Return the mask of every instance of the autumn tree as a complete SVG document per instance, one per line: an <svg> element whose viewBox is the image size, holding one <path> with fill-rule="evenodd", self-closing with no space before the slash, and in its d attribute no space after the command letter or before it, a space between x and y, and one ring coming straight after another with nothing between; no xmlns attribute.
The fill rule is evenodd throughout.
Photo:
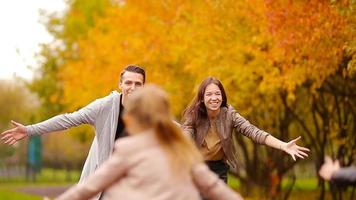
<svg viewBox="0 0 356 200"><path fill-rule="evenodd" d="M108 1L93 0L89 1L85 0L68 1L68 10L62 15L59 13L48 13L42 10L42 22L46 25L47 29L54 37L54 41L47 44L42 44L41 52L37 55L37 59L40 66L35 73L35 79L29 84L29 88L38 95L41 103L41 107L36 122L46 119L58 114L69 111L68 107L73 108L64 102L63 95L64 91L63 84L59 77L59 73L63 65L71 60L77 60L77 41L81 38L85 38L89 29L95 25L95 20L98 16L102 16L106 7L110 5ZM84 162L84 158L89 148L93 132L89 127L85 126L84 127L76 128L70 131L70 136L65 136L65 134L55 135L50 134L43 138L44 164L51 167L63 167L67 169L81 169ZM70 148L65 145L60 145L52 141L59 142L58 137L63 137L63 143L71 143ZM75 152L81 152L77 155L69 156L68 151ZM58 152L64 152L60 155L66 155L66 157L61 157L56 160ZM90 100L86 99L87 103Z"/></svg>
<svg viewBox="0 0 356 200"><path fill-rule="evenodd" d="M41 70L53 61L52 74L44 71L42 79L50 74L49 78L54 84L53 93L49 92L43 95L47 103L64 105L61 110L72 111L81 107L96 98L107 95L111 90L117 89L119 74L125 65L132 63L142 65L147 71L148 82L152 82L162 85L171 95L171 101L175 115L179 118L182 111L192 99L197 87L203 78L211 75L221 79L228 93L228 103L232 104L239 112L253 123L283 140L287 141L299 135L303 136L303 143L312 149L312 157L316 157L315 170L319 167L324 155L334 153L348 164L353 162L352 151L354 143L355 109L354 95L355 59L354 47L355 29L354 4L350 1L303 0L297 1L242 0L238 1L227 0L219 1L210 0L202 1L165 0L149 1L130 0L126 1L89 1L79 0L72 3L68 12L63 18L55 18L48 26L53 28L61 44L60 48L47 50L53 54L43 54L46 61ZM292 169L295 164L289 157L275 150L255 145L238 135L235 142L240 148L241 173L237 173L243 190L246 195L251 193L252 187L264 190L262 195L277 199L287 199L293 186L285 191L281 191L281 181L287 176L295 180ZM323 188L320 197L323 198Z"/></svg>

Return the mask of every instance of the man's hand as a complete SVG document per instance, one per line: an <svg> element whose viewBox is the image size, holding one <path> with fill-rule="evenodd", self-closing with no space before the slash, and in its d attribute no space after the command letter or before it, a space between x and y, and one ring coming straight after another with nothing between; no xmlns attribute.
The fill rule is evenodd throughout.
<svg viewBox="0 0 356 200"><path fill-rule="evenodd" d="M4 144L13 145L17 143L17 141L21 140L27 137L28 136L27 133L25 126L21 124L14 121L11 121L11 122L14 127L14 128L7 130L1 133L1 139Z"/></svg>

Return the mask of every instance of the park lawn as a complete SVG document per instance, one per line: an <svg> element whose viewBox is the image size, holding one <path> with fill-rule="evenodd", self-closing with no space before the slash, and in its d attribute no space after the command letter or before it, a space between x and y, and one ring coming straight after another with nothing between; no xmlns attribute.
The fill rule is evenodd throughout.
<svg viewBox="0 0 356 200"><path fill-rule="evenodd" d="M3 184L0 184L0 199L5 200L41 200L44 198L34 195L26 194L18 192L11 190L11 187L5 186L4 188Z"/></svg>
<svg viewBox="0 0 356 200"><path fill-rule="evenodd" d="M78 171L72 171L68 173L64 170L57 170L45 168L41 170L41 173L37 175L36 181L26 181L24 177L16 177L9 180L4 180L4 178L0 178L0 200L36 200L43 199L43 197L16 191L18 189L22 188L50 186L62 186L71 185L75 183L79 180L80 172Z"/></svg>
<svg viewBox="0 0 356 200"><path fill-rule="evenodd" d="M306 178L302 179L297 179L293 188L293 190L288 200L312 200L319 199L319 191L317 187L318 186L318 182L317 178ZM239 181L235 178L231 176L229 176L228 182L229 186L238 191L240 190L238 188L240 184ZM264 200L266 199L260 197L256 197L257 195L250 194L250 196L244 196L244 200ZM343 199L351 199L352 193L352 188L348 188L350 189L348 191L343 193ZM324 200L332 200L332 197L330 191L328 191L328 183L326 186L326 191ZM289 184L291 184L291 180L285 179L282 183L282 189L288 188Z"/></svg>
<svg viewBox="0 0 356 200"><path fill-rule="evenodd" d="M25 192L19 191L20 190L32 188L32 189L39 188L43 189L43 187L69 186L75 183L70 183L58 182L60 183L52 182L47 182L49 183L44 182L40 182L36 183L32 182L23 182L18 181L14 182L0 183L0 200L16 200L20 199L29 200L34 200L43 199L43 196L39 196L34 194L29 194Z"/></svg>
<svg viewBox="0 0 356 200"><path fill-rule="evenodd" d="M43 199L43 197L27 194L16 191L17 189L22 188L31 187L56 186L70 185L76 182L73 178L72 181L67 182L67 175L65 171L58 170L54 171L50 169L44 169L41 173L37 178L37 182L27 182L23 180L14 180L5 182L1 181L0 184L0 200L4 199L9 200L19 200L17 199L26 200L36 200ZM298 200L302 199L307 200L311 200L318 199L319 192L317 190L317 179L313 178L308 179L297 179L292 192L290 196L289 200ZM229 177L228 185L238 191L239 181L233 177ZM246 196L244 200L264 200L263 198L251 197ZM283 182L283 188L286 188L291 183L287 180ZM325 200L331 200L330 192L326 192L326 196ZM75 177L79 177L79 172L75 172L71 176ZM54 172L57 181L53 181L53 174Z"/></svg>
<svg viewBox="0 0 356 200"><path fill-rule="evenodd" d="M45 168L41 170L41 171L36 177L36 181L31 181L37 184L43 183L44 184L49 184L54 183L56 184L61 183L65 184L70 183L74 183L78 182L80 175L80 171L72 171L68 172L64 170L58 169ZM0 177L0 183L17 183L22 184L20 183L32 182L30 181L26 181L26 178L22 176L18 177L14 177L9 180L6 179L2 177Z"/></svg>
<svg viewBox="0 0 356 200"><path fill-rule="evenodd" d="M312 191L317 189L317 179L315 178L310 178L306 179L297 179L293 189L294 190ZM229 176L228 180L228 184L231 188L236 189L238 188L240 184L238 180L232 176ZM291 181L286 179L287 180L283 180L282 184L282 188L287 188L290 183L291 185Z"/></svg>
<svg viewBox="0 0 356 200"><path fill-rule="evenodd" d="M307 191L313 191L317 189L318 185L318 180L315 178L305 178L301 179L297 179L293 188L293 190L298 191L298 190ZM282 183L282 188L284 188L288 187L291 183L291 181L287 179L284 179Z"/></svg>

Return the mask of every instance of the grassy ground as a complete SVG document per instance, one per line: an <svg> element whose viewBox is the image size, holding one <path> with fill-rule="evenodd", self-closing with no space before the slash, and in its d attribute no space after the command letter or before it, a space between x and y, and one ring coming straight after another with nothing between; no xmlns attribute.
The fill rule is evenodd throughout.
<svg viewBox="0 0 356 200"><path fill-rule="evenodd" d="M300 190L307 191L316 190L317 188L317 179L315 178L311 178L307 179L297 179L293 189L296 190ZM228 180L228 185L233 188L235 189L239 187L239 183L238 179L234 178L235 177L230 176ZM291 181L287 180L283 180L282 187L284 188L291 184Z"/></svg>
<svg viewBox="0 0 356 200"><path fill-rule="evenodd" d="M293 188L291 195L290 195L288 200L312 200L319 199L318 180L315 178L308 178L303 179L297 179ZM265 200L265 198L261 197L256 197L261 195L256 194L247 194L249 195L244 195L245 200ZM238 189L239 184L238 180L231 177L229 178L229 182L228 184L233 188L239 191L239 187ZM343 193L343 199L347 200L352 199L352 191L354 189L349 187L347 191ZM326 185L326 189L325 196L324 200L332 200L331 192L328 189L328 185ZM291 184L291 180L284 180L282 184L282 188L286 188Z"/></svg>
<svg viewBox="0 0 356 200"><path fill-rule="evenodd" d="M0 188L0 199L7 200L40 200L44 199L38 196L26 194L15 192L12 190L6 187L4 188L3 189L1 185Z"/></svg>
<svg viewBox="0 0 356 200"><path fill-rule="evenodd" d="M47 186L58 186L69 185L73 184L78 180L79 176L79 172L71 172L71 181L67 181L67 172L59 170L54 171L49 169L44 169L38 177L36 182L27 182L20 178L16 180L8 181L5 182L0 180L0 200L36 200L43 199L43 197L32 195L26 194L16 191L20 188L33 188ZM317 179L297 179L291 195L290 196L289 200L313 200L318 199L319 192L317 190ZM238 188L239 182L235 179L229 177L229 185L233 188ZM265 200L260 197L254 197L254 194L249 196L245 196L245 200ZM326 192L326 196L325 200L331 200L330 192ZM284 181L282 186L286 187L291 182Z"/></svg>
<svg viewBox="0 0 356 200"><path fill-rule="evenodd" d="M78 171L72 171L68 172L64 170L57 170L45 168L41 170L40 174L36 175L36 180L31 182L41 183L45 183L46 184L55 182L56 183L66 183L70 182L74 183L78 181L80 176L80 172ZM0 177L0 183L4 182L9 183L23 183L27 181L25 177L19 176L21 177L13 177L9 180L5 178Z"/></svg>
<svg viewBox="0 0 356 200"><path fill-rule="evenodd" d="M81 172L75 171L68 173L63 170L43 169L40 174L36 177L36 181L26 181L24 177L15 177L10 179L12 180L7 180L3 178L0 179L0 200L36 200L43 199L43 197L27 194L21 192L15 191L21 188L38 188L46 186L57 186L70 185L76 183L79 178Z"/></svg>

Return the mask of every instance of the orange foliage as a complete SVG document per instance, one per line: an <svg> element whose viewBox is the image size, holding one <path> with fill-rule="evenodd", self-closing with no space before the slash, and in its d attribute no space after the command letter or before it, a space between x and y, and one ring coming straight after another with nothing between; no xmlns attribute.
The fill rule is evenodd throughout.
<svg viewBox="0 0 356 200"><path fill-rule="evenodd" d="M310 83L314 89L319 87L327 77L334 73L338 68L342 57L343 49L351 38L347 28L347 19L339 13L336 7L331 5L329 1L322 0L300 1L282 1L284 0L272 1L268 0L266 3L267 11L266 16L268 20L268 31L272 36L274 42L269 52L269 58L277 72L266 78L268 82L280 82L281 86L289 91L293 91L298 86L306 82Z"/></svg>
<svg viewBox="0 0 356 200"><path fill-rule="evenodd" d="M77 58L69 61L61 68L60 77L64 85L64 101L70 105L70 110L80 107L94 99L108 94L109 91L117 88L119 74L125 65L132 63L141 65L147 69L147 80L164 86L172 95L174 113L178 115L193 96L195 88L205 76L212 75L222 79L230 95L230 100L239 105L245 104L246 109L252 106L251 99L256 99L254 91L273 93L280 88L293 92L296 87L304 83L310 83L315 90L331 74L338 68L344 47L352 34L348 33L346 17L326 1L265 1L261 0L239 1L226 0L222 1L185 1L181 0L159 1L146 1L130 0L107 8L104 15L96 18L94 27L89 30L87 36L77 41Z"/></svg>

